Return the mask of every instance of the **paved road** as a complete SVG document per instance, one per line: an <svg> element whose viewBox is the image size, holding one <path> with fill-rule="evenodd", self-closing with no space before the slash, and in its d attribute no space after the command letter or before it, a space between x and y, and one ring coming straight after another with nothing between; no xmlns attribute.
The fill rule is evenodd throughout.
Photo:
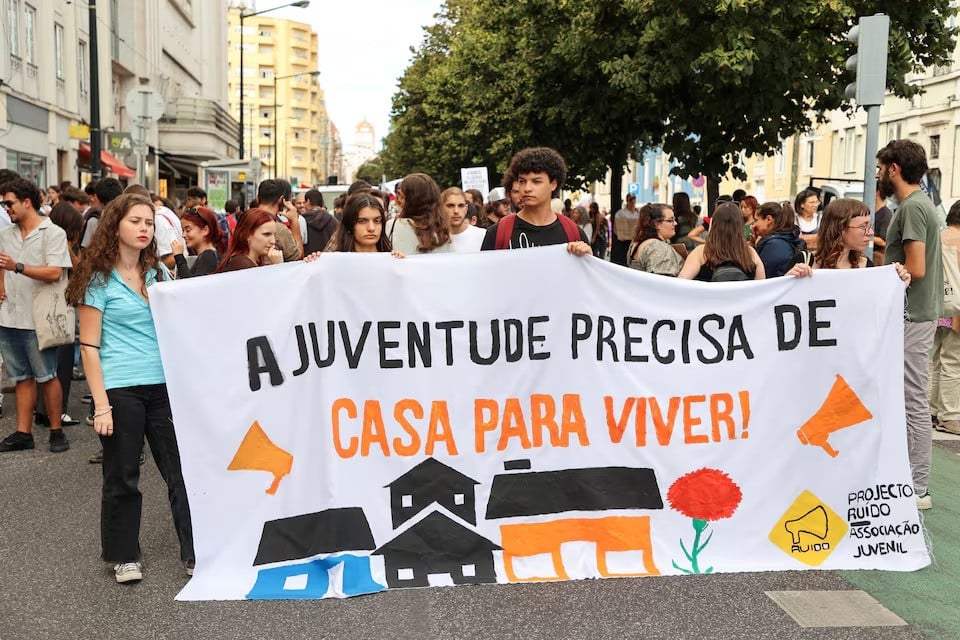
<svg viewBox="0 0 960 640"><path fill-rule="evenodd" d="M119 586L99 558L99 468L86 462L99 446L90 427L68 427L73 449L65 454L49 454L44 447L46 431L38 426L38 450L0 456L0 640L186 638L333 638L552 639L823 639L867 639L960 638L960 614L956 608L960 561L955 541L960 519L952 502L960 479L960 440L936 447L933 491L937 507L926 517L937 560L935 566L912 574L814 571L611 580L393 591L341 601L177 603L173 598L186 581L179 563L163 485L151 460L145 467L142 485L145 496L141 539L146 561L145 580L137 586ZM803 628L765 593L771 591L860 590L866 590L910 624L892 627ZM3 434L12 430L13 396L3 401L8 411L0 423ZM74 388L70 411L82 416L79 394L86 389L81 383Z"/></svg>

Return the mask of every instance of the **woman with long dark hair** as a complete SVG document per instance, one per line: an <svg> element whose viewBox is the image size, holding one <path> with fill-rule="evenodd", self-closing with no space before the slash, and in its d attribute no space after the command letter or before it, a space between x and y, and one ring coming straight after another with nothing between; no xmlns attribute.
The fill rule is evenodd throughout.
<svg viewBox="0 0 960 640"><path fill-rule="evenodd" d="M767 202L760 206L752 229L752 235L768 278L784 276L791 267L798 252L807 248L804 242L800 237L800 233L795 221L795 214L788 203Z"/></svg>
<svg viewBox="0 0 960 640"><path fill-rule="evenodd" d="M731 202L720 204L711 220L711 228L705 244L696 247L690 252L678 277L685 279L695 279L708 282L726 280L764 279L764 267L756 251L750 247L743 234L742 214L737 204ZM721 277L722 273L731 275Z"/></svg>
<svg viewBox="0 0 960 640"><path fill-rule="evenodd" d="M592 234L590 243L594 256L604 260L608 244L608 226L606 217L601 211L597 202L591 201L588 206L589 217L592 227Z"/></svg>
<svg viewBox="0 0 960 640"><path fill-rule="evenodd" d="M102 559L112 564L118 584L142 580L141 548L138 542L143 498L139 490L140 454L145 437L168 490L168 496L180 547L180 557L188 574L192 576L194 557L191 518L157 338L149 302L148 289L158 281L171 279L158 257L154 229L154 208L148 197L126 193L111 201L103 212L84 259L77 268L67 289L67 301L78 306L82 358L94 405L94 427L103 447L101 517Z"/></svg>
<svg viewBox="0 0 960 640"><path fill-rule="evenodd" d="M639 219L634 233L634 237L627 254L627 266L645 272L669 276L676 276L682 267L684 261L670 244L670 240L674 235L676 220L673 210L666 204L648 204L639 209Z"/></svg>
<svg viewBox="0 0 960 640"><path fill-rule="evenodd" d="M675 214L677 220L677 224L675 234L671 241L672 243L683 244L688 251L694 249L698 244L694 239L689 237L690 232L697 228L700 224L699 217L692 207L689 196L686 192L678 192L674 194L672 201L673 205L672 208Z"/></svg>
<svg viewBox="0 0 960 640"><path fill-rule="evenodd" d="M181 219L184 242L173 240L172 247L177 267L177 275L178 279L205 275L215 272L223 254L227 249L227 244L213 210L204 206L186 209ZM189 266L184 253L184 244L197 256L192 266Z"/></svg>
<svg viewBox="0 0 960 640"><path fill-rule="evenodd" d="M342 211L341 223L324 252L392 252L392 246L383 230L387 223L385 210L379 199L368 193L359 193L349 197Z"/></svg>
<svg viewBox="0 0 960 640"><path fill-rule="evenodd" d="M276 242L275 232L276 228L274 215L263 209L249 209L241 216L231 240L231 243L216 272L228 272L272 264L279 264L283 262L283 253L275 248Z"/></svg>
<svg viewBox="0 0 960 640"><path fill-rule="evenodd" d="M387 224L384 231L394 249L408 255L415 254L454 252L454 248L443 210L439 185L429 176L421 172L406 176L397 187L397 196L400 213L398 217L390 220Z"/></svg>

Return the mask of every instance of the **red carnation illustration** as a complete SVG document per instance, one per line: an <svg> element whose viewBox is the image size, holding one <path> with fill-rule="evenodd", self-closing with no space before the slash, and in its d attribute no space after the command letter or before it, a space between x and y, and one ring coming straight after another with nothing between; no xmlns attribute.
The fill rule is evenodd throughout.
<svg viewBox="0 0 960 640"><path fill-rule="evenodd" d="M712 531L701 544L701 537L707 528L709 522L731 517L734 513L742 500L742 493L739 487L725 472L716 469L702 468L679 477L671 486L667 495L667 499L673 509L692 519L695 534L691 550L689 552L681 538L680 544L685 556L690 563L690 569L683 568L673 561L673 567L687 574L712 573L712 566L701 572L699 566L699 555L712 539Z"/></svg>

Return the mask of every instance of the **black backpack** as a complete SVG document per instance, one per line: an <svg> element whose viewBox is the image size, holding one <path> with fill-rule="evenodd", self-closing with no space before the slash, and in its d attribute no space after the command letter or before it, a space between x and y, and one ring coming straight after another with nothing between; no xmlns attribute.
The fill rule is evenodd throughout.
<svg viewBox="0 0 960 640"><path fill-rule="evenodd" d="M717 266L713 271L711 282L723 282L746 281L752 279L737 265L730 261L725 261Z"/></svg>

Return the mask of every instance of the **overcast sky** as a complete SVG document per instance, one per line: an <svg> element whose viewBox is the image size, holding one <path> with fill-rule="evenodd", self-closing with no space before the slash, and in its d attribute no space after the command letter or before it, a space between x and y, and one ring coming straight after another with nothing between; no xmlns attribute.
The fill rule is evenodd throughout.
<svg viewBox="0 0 960 640"><path fill-rule="evenodd" d="M374 125L378 145L387 132L392 95L396 92L397 81L409 63L411 55L409 48L420 44L424 26L434 22L434 16L442 6L444 0L312 0L308 9L283 8L267 15L310 23L318 34L320 80L330 116L340 131L345 145L353 144L355 125L365 118ZM257 11L289 4L291 0L259 0L254 3Z"/></svg>

